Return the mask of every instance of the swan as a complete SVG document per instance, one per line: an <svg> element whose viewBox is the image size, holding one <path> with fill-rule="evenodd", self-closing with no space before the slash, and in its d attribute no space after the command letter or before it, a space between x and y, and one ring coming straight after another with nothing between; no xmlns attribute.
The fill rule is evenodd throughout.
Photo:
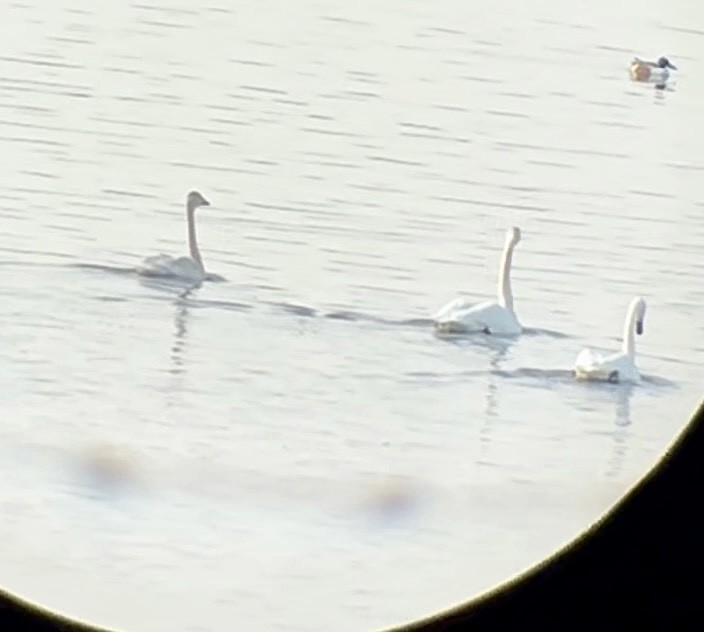
<svg viewBox="0 0 704 632"><path fill-rule="evenodd" d="M197 244L195 222L195 212L197 208L211 205L198 191L192 191L188 193L186 206L187 212L188 240L190 255L189 257L184 256L176 258L165 254L147 257L137 269L137 273L143 276L154 277L175 277L191 281L200 282L214 275L210 275L205 272L202 258Z"/></svg>
<svg viewBox="0 0 704 632"><path fill-rule="evenodd" d="M499 274L498 285L498 295L496 301L486 301L473 306L466 298L460 297L451 301L435 313L433 317L436 329L440 332L459 333L481 332L497 335L517 335L522 333L522 327L514 311L513 298L510 280L510 272L514 247L521 241L521 232L519 227L512 227L507 232Z"/></svg>
<svg viewBox="0 0 704 632"><path fill-rule="evenodd" d="M635 363L635 334L642 335L646 306L645 300L641 297L635 297L629 305L624 324L622 348L621 352L603 356L587 348L583 349L576 358L574 367L575 377L582 380L640 383L640 375Z"/></svg>

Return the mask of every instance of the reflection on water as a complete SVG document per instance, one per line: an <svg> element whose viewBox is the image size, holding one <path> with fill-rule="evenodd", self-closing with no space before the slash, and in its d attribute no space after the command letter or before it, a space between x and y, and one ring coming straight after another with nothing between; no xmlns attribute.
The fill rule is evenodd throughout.
<svg viewBox="0 0 704 632"><path fill-rule="evenodd" d="M487 383L486 411L487 419L487 423L485 424L485 428L489 427L488 420L489 417L497 417L497 396L498 388L496 382L492 379L491 374ZM482 436L486 435L483 429Z"/></svg>
<svg viewBox="0 0 704 632"><path fill-rule="evenodd" d="M87 270L105 274L127 275L136 274L135 269L131 267L119 266L113 266L104 264L84 263L78 262L80 263L71 263L67 265L70 267L82 270Z"/></svg>
<svg viewBox="0 0 704 632"><path fill-rule="evenodd" d="M654 88L654 93L657 100L663 100L667 97L666 93L675 92L676 88L674 82L670 82L662 84L656 84Z"/></svg>
<svg viewBox="0 0 704 632"><path fill-rule="evenodd" d="M635 386L630 384L622 384L616 390L616 425L619 427L625 427L631 425L630 412L630 400L634 392Z"/></svg>
<svg viewBox="0 0 704 632"><path fill-rule="evenodd" d="M188 299L199 286L192 286L179 294L175 302L176 307L174 321L175 330L173 343L171 350L172 367L170 370L171 374L177 375L183 372L183 352L186 341L187 331L187 323L189 315L189 304Z"/></svg>
<svg viewBox="0 0 704 632"><path fill-rule="evenodd" d="M479 452L478 463L483 464L492 464L489 456L492 438L493 425L500 422L498 411L498 399L501 391L499 382L502 362L516 339L492 339L493 352L490 356L486 387L486 406L484 420L479 431L480 448Z"/></svg>
<svg viewBox="0 0 704 632"><path fill-rule="evenodd" d="M612 435L613 441L613 449L611 458L606 472L606 476L611 477L615 477L620 474L625 460L628 447L629 429L631 422L630 401L635 390L635 386L628 384L618 385L616 389L615 423Z"/></svg>

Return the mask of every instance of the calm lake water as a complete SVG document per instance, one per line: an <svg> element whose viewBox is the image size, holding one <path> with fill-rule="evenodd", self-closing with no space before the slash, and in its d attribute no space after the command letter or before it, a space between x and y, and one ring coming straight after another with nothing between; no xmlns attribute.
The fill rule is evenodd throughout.
<svg viewBox="0 0 704 632"><path fill-rule="evenodd" d="M703 158L700 126L704 64L703 10L697 3L575 2L358 1L116 2L2 0L0 73L1 291L0 585L63 613L122 630L371 630L431 614L490 588L564 545L606 510L655 463L700 403L704 359ZM459 292L480 301L493 295L504 231L514 224L523 229L512 274L517 312L530 332L516 340L441 340L428 325L429 315ZM626 306L636 293L649 301L644 335L637 340L638 363L646 381L636 387L575 384L568 373L581 347L618 348ZM227 278L184 293L177 285L142 281L131 271L147 254L185 254L184 195L195 187L213 203L198 212L199 237L207 268ZM664 53L680 68L666 91L630 82L626 69L633 55L654 59Z"/></svg>

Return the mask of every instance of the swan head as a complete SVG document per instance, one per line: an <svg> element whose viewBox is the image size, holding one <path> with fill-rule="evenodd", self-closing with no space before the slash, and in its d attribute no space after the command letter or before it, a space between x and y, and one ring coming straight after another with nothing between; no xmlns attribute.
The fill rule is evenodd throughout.
<svg viewBox="0 0 704 632"><path fill-rule="evenodd" d="M210 206L210 204L199 192L194 190L190 192L187 197L187 206L190 210L194 210L200 207L205 206Z"/></svg>
<svg viewBox="0 0 704 632"><path fill-rule="evenodd" d="M646 309L646 301L641 297L637 297L633 299L630 307L630 311L635 319L635 331L637 335L642 335L644 328L644 321Z"/></svg>
<svg viewBox="0 0 704 632"><path fill-rule="evenodd" d="M506 245L512 247L516 246L520 242L521 238L521 231L519 227L512 227L507 231L506 238Z"/></svg>
<svg viewBox="0 0 704 632"><path fill-rule="evenodd" d="M675 70L677 70L676 66L675 66L665 57L663 56L658 59L657 66L661 68L669 68Z"/></svg>

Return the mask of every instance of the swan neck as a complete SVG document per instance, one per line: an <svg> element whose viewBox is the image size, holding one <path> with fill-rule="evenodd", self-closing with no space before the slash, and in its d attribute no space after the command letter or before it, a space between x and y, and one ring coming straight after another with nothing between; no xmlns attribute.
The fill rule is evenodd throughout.
<svg viewBox="0 0 704 632"><path fill-rule="evenodd" d="M510 273L512 261L513 250L514 246L511 242L507 242L504 249L499 273L498 286L498 301L500 305L508 310L513 311L513 298L510 280Z"/></svg>
<svg viewBox="0 0 704 632"><path fill-rule="evenodd" d="M623 353L631 357L635 356L635 332L637 319L635 305L629 309L624 323L623 340L623 344L622 349Z"/></svg>
<svg viewBox="0 0 704 632"><path fill-rule="evenodd" d="M202 259L197 243L195 223L195 209L188 204L187 209L188 241L191 259L192 258L203 271L204 268Z"/></svg>

